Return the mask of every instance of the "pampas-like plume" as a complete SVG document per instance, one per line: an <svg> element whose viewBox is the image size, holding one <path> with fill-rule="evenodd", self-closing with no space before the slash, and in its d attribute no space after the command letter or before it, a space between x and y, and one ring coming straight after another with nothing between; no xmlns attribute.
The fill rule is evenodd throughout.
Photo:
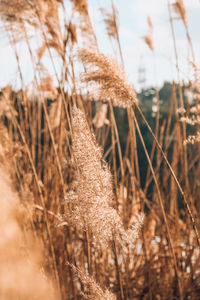
<svg viewBox="0 0 200 300"><path fill-rule="evenodd" d="M75 10L76 10L81 14L89 15L88 14L88 4L87 0L71 0L71 2L73 2Z"/></svg>
<svg viewBox="0 0 200 300"><path fill-rule="evenodd" d="M79 24L78 27L80 31L80 34L83 45L83 47L88 47L88 45L93 48L96 49L98 48L97 41L92 24L90 18L88 8L88 1L86 0L71 0L71 2L73 2L74 9L77 13L78 11L78 17L77 24Z"/></svg>
<svg viewBox="0 0 200 300"><path fill-rule="evenodd" d="M180 121L192 126L194 126L195 125L197 130L195 135L191 135L187 137L188 138L184 141L184 145L191 144L199 143L200 141L200 132L199 128L200 122L200 106L199 102L200 96L200 71L194 62L190 62L194 72L194 80L190 84L193 89L193 96L196 101L198 101L195 106L191 106L189 110L186 111L184 108L179 108L176 112L182 115L180 119Z"/></svg>
<svg viewBox="0 0 200 300"><path fill-rule="evenodd" d="M67 35L68 33L67 38L66 42L67 41L70 40L72 44L78 43L77 42L77 38L76 25L71 22L69 22L68 27L66 24Z"/></svg>
<svg viewBox="0 0 200 300"><path fill-rule="evenodd" d="M4 23L5 28L9 31L17 34L16 37L17 41L18 41L24 38L24 24L27 24L34 27L34 28L38 28L39 26L38 17L34 7L35 7L36 4L41 17L45 17L46 15L46 8L45 10L46 5L45 5L44 1L40 1L36 0L35 1L15 0L1 0L0 3L0 16Z"/></svg>
<svg viewBox="0 0 200 300"><path fill-rule="evenodd" d="M51 76L49 75L47 75L47 76L41 79L41 82L38 88L38 90L44 92L44 94L47 98L48 97L52 99L55 99L57 96L58 92L54 85L53 84L53 80Z"/></svg>
<svg viewBox="0 0 200 300"><path fill-rule="evenodd" d="M55 12L57 15L57 10L60 4L57 0L28 0L30 1L22 0L1 0L0 3L0 14L3 20L6 22L16 25L22 22L25 22L31 25L35 26L39 26L38 17L39 17L42 24L46 22L46 19L50 17L50 18L55 16Z"/></svg>
<svg viewBox="0 0 200 300"><path fill-rule="evenodd" d="M148 34L145 36L143 38L145 42L150 49L150 50L154 51L153 35L153 25L150 17L148 16L147 20L148 26Z"/></svg>
<svg viewBox="0 0 200 300"><path fill-rule="evenodd" d="M31 13L32 15L31 7L28 1L20 0L1 0L0 5L0 14L3 19L5 22L14 23L19 23L23 21L27 21L34 22L30 20L29 19Z"/></svg>
<svg viewBox="0 0 200 300"><path fill-rule="evenodd" d="M116 296L113 294L108 290L106 288L105 292L94 279L81 271L80 269L75 267L74 265L70 265L73 270L75 274L81 281L84 287L85 293L82 293L82 297L83 295L84 299L93 300L116 300Z"/></svg>
<svg viewBox="0 0 200 300"><path fill-rule="evenodd" d="M23 0L2 0L0 3L0 16L4 23L5 28L9 33L12 32L12 41L16 43L17 42L31 37L32 36L30 28L31 29L37 30L41 29L46 33L46 37L41 47L38 51L39 53L39 58L41 58L46 48L49 47L53 48L62 56L64 51L58 12L59 7L62 1L52 0L31 0L27 1Z"/></svg>
<svg viewBox="0 0 200 300"><path fill-rule="evenodd" d="M109 37L117 40L118 38L118 12L115 6L113 4L112 6L112 13L109 12L103 8L100 9L102 13L104 18L104 22L106 26L107 33Z"/></svg>
<svg viewBox="0 0 200 300"><path fill-rule="evenodd" d="M112 176L106 164L102 164L102 157L100 148L96 144L95 137L92 135L83 112L75 107L73 108L72 125L73 132L72 137L72 146L75 163L77 167L76 176L76 181L74 184L73 191L70 191L66 196L66 201L72 205L72 213L70 214L70 218L73 224L85 230L88 227L93 234L94 244L100 244L105 247L107 247L109 242L114 239L118 241L125 250L127 245L133 246L134 243L138 236L138 233L143 221L143 216L139 216L138 219L133 228L126 230L124 228L120 217L115 209L111 207L112 201L114 196L113 193Z"/></svg>
<svg viewBox="0 0 200 300"><path fill-rule="evenodd" d="M82 74L81 81L88 84L92 87L91 96L96 100L100 99L109 100L113 100L114 105L122 107L129 107L138 102L136 94L132 85L128 81L125 73L118 64L115 59L106 56L98 51L94 52L87 49L83 49L78 52L79 57L86 68L86 72Z"/></svg>
<svg viewBox="0 0 200 300"><path fill-rule="evenodd" d="M185 26L187 27L187 15L183 0L176 0L174 4L173 2L173 8L175 12L176 13L177 13L182 20Z"/></svg>
<svg viewBox="0 0 200 300"><path fill-rule="evenodd" d="M12 119L12 115L17 116L17 112L16 111L13 107L11 103L11 101L12 91L11 86L7 86L1 90L0 95L0 118L1 116L5 116L10 120Z"/></svg>

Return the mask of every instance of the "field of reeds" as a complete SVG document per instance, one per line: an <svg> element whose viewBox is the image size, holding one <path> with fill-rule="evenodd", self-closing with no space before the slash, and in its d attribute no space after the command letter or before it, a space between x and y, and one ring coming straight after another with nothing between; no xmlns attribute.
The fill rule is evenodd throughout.
<svg viewBox="0 0 200 300"><path fill-rule="evenodd" d="M154 117L146 112L145 103L128 80L124 68L123 50L120 43L117 8L110 4L101 10L108 35L118 50L120 60L100 52L98 46L98 38L95 34L90 17L87 0L71 0L72 12L69 17L64 0L0 0L1 30L8 40L16 59L21 88L16 90L10 85L1 88L0 97L0 241L0 300L52 299L56 300L89 299L93 300L130 299L187 299L200 300L200 219L199 215L200 183L200 137L199 124L200 74L197 66L187 21L187 13L182 0L168 2L169 24L171 30L176 60L177 74L180 74L174 22L182 22L192 59L188 62L193 69L194 76L183 85L181 79L170 84L169 103L161 119L162 106L159 102L159 89L154 87L155 108ZM30 86L26 85L18 51L20 42L26 45L34 75ZM143 38L150 51L154 52L153 25L149 16L148 21L148 34ZM53 75L49 73L43 56L47 56L53 70ZM186 88L192 94L193 104L188 102L184 92ZM32 41L36 35L41 44L37 48Z"/></svg>

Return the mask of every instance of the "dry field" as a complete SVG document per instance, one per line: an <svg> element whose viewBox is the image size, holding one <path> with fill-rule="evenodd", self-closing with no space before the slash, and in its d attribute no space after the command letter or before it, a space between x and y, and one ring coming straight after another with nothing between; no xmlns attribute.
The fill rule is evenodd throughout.
<svg viewBox="0 0 200 300"><path fill-rule="evenodd" d="M47 299L64 300L89 299L93 300L172 299L200 300L200 217L200 145L199 117L200 107L200 74L195 61L193 46L188 27L186 10L182 0L168 2L169 21L174 47L178 75L179 69L174 23L178 21L184 26L189 50L193 59L188 63L193 67L194 77L186 84L193 98L192 106L185 99L181 80L172 83L170 103L166 118L160 122L159 90L155 87L156 109L153 129L143 112L144 108L133 86L128 80L123 67L123 50L120 43L117 11L114 5L101 10L108 35L118 49L120 61L101 53L98 48L98 38L93 29L89 14L87 0L71 0L72 12L70 18L63 0L0 0L1 29L7 37L16 57L21 86L17 91L11 86L2 87L0 94L0 236L0 300L43 300ZM30 57L30 64L34 71L34 80L28 88L24 81L18 50L19 43L26 43ZM148 34L143 38L150 51L154 52L152 20L148 18ZM46 54L53 67L54 76L50 76L43 59ZM127 130L122 142L119 127L125 118ZM36 34L41 45L36 49L32 47L32 40ZM141 164L141 148L147 168L144 173ZM147 148L144 132L150 136L151 141ZM59 58L62 67L59 71L55 66ZM189 126L193 128L193 135L188 135Z"/></svg>

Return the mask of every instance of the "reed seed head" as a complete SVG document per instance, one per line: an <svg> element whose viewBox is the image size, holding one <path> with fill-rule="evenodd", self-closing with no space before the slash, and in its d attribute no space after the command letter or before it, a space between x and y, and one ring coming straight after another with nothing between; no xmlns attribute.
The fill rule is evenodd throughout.
<svg viewBox="0 0 200 300"><path fill-rule="evenodd" d="M176 0L174 4L173 2L173 8L175 12L176 13L177 13L182 20L185 26L187 27L187 15L183 0Z"/></svg>
<svg viewBox="0 0 200 300"><path fill-rule="evenodd" d="M87 49L83 49L78 52L78 55L83 64L86 68L86 72L82 74L81 78L82 82L86 83L90 88L90 95L96 100L102 99L106 100L110 100L112 99L115 106L125 107L123 108L129 107L138 102L136 94L134 89L132 85L128 81L125 73L118 64L115 59L109 57L97 51L95 52L91 51Z"/></svg>
<svg viewBox="0 0 200 300"><path fill-rule="evenodd" d="M95 245L99 244L105 248L113 239L118 241L125 251L128 244L133 246L137 237L142 223L143 217L138 216L138 220L130 229L125 230L121 219L116 210L111 206L113 201L114 194L113 193L112 177L107 165L102 163L101 149L97 146L94 135L91 132L87 123L84 113L74 106L73 110L72 123L72 145L74 160L77 167L76 178L76 182L74 182L73 188L66 196L66 201L72 205L72 211L70 217L71 222L76 226L81 228L84 230L89 228L93 235L93 241Z"/></svg>
<svg viewBox="0 0 200 300"><path fill-rule="evenodd" d="M93 300L116 300L116 296L109 291L108 289L104 290L103 290L97 282L90 276L86 274L78 268L71 264L70 265L76 276L77 277L80 279L84 287L84 293L82 293L82 297L83 295L84 299Z"/></svg>

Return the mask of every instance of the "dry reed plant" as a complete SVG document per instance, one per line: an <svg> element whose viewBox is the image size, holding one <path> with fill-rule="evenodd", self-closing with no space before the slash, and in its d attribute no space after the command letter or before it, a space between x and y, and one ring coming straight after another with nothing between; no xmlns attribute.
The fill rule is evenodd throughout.
<svg viewBox="0 0 200 300"><path fill-rule="evenodd" d="M107 108L108 108L107 104L101 104L95 116L92 121L96 128L100 128L104 126L106 124L108 125L109 124L109 120L107 118Z"/></svg>
<svg viewBox="0 0 200 300"><path fill-rule="evenodd" d="M186 27L187 27L187 15L183 0L179 0L175 1L172 5L175 12L176 13L177 13L180 18L180 20L181 18L183 22Z"/></svg>
<svg viewBox="0 0 200 300"><path fill-rule="evenodd" d="M11 104L10 100L12 92L11 86L6 86L6 87L2 89L0 96L0 116L5 116L9 119L11 120L12 119L12 115L17 115L17 111L15 110Z"/></svg>
<svg viewBox="0 0 200 300"><path fill-rule="evenodd" d="M150 50L154 51L153 35L153 25L150 17L148 16L147 20L148 26L148 34L145 36L143 38L145 42L150 49Z"/></svg>
<svg viewBox="0 0 200 300"><path fill-rule="evenodd" d="M45 50L51 48L55 50L60 56L63 60L65 60L64 55L65 51L64 47L64 43L62 33L59 15L58 9L61 4L57 1L53 0L48 0L50 1L45 2L46 7L45 18L44 16L40 16L40 7L35 4L35 9L39 19L40 28L42 29L43 42L42 46L38 49L38 58L41 59L45 52Z"/></svg>
<svg viewBox="0 0 200 300"><path fill-rule="evenodd" d="M115 6L113 4L112 6L112 11L111 13L109 12L104 8L101 9L102 14L104 18L104 20L106 27L107 33L109 37L114 39L118 40L118 35L119 37L118 30L118 12Z"/></svg>
<svg viewBox="0 0 200 300"><path fill-rule="evenodd" d="M89 276L73 265L70 265L74 272L76 277L79 278L84 287L84 292L81 293L81 294L84 299L91 300L116 300L116 296L106 289L107 290L102 290L102 289L93 278Z"/></svg>
<svg viewBox="0 0 200 300"><path fill-rule="evenodd" d="M7 86L0 91L0 189L1 193L0 210L0 299L60 299L67 300L92 299L119 300L140 299L198 299L200 290L199 249L195 239L200 225L198 212L200 191L199 173L200 169L199 148L196 135L194 147L183 147L186 130L175 112L181 102L181 121L189 123L199 133L199 88L198 69L193 58L194 79L190 87L193 92L195 105L186 106L182 86L173 83L169 108L157 115L155 125L151 117L145 118L147 107L138 103L138 99L133 87L128 81L124 71L115 60L99 52L90 17L87 0L72 1L73 9L70 18L64 1L51 0L43 1L1 0L0 5L0 15L16 57L22 87L18 92ZM31 93L26 92L20 58L15 42L26 41L34 73ZM112 11L102 10L107 33L120 53L122 65L123 59L119 38L118 15L113 4ZM186 12L182 1L175 1L174 6L184 23L190 48L192 44L187 29ZM79 77L73 53L82 44L85 48L78 50L79 61L83 63L84 73ZM147 45L153 50L152 35L152 21L148 19ZM48 74L44 57L47 53L54 70L54 75ZM37 33L40 44L39 49L33 49L31 39ZM89 97L84 95L85 90L77 90L79 80L89 91ZM62 65L61 72L56 69L55 53ZM55 295L49 278L53 278L59 295ZM5 168L12 180L12 184L18 193L13 192ZM149 138L146 129L152 134L153 142ZM146 216L144 227L143 215L144 211ZM172 30L174 25L170 14ZM177 40L174 34L174 47ZM195 229L194 233L189 216ZM178 53L176 53L178 70ZM135 113L132 106L137 108Z"/></svg>
<svg viewBox="0 0 200 300"><path fill-rule="evenodd" d="M37 19L31 8L30 4L26 1L22 0L15 0L11 1L3 0L0 4L0 10L1 18L2 18L7 29L8 30L16 32L20 36L24 37L23 33L22 26L24 22L29 22L35 27L37 27L37 23L36 19Z"/></svg>
<svg viewBox="0 0 200 300"><path fill-rule="evenodd" d="M79 38L80 36L84 47L88 46L88 45L95 50L98 48L97 41L92 24L90 19L88 7L88 1L86 0L71 0L72 3L75 11L78 12L78 18L76 21L78 29L79 28L80 31Z"/></svg>
<svg viewBox="0 0 200 300"><path fill-rule="evenodd" d="M14 172L10 164L14 156L10 157L12 149L12 145L6 133L6 129L2 127L1 132L2 140L1 138L0 166L0 189L1 193L0 212L0 228L1 232L0 245L0 298L9 300L17 298L22 299L54 299L59 295L56 295L52 284L45 274L41 267L40 263L42 252L39 246L33 247L32 241L33 237L31 231L24 232L26 225L25 223L28 218L26 209L23 207L10 179L7 173L9 169L11 176ZM7 171L5 171L5 159L7 160L6 167L7 167Z"/></svg>
<svg viewBox="0 0 200 300"><path fill-rule="evenodd" d="M87 83L91 88L91 97L96 100L99 99L110 100L112 99L114 105L122 107L129 107L138 102L137 97L133 87L128 81L124 72L117 63L115 59L109 57L99 52L95 52L85 49L81 49L83 50L79 50L78 55L80 59L86 68L86 72L82 74L81 78L82 82Z"/></svg>
<svg viewBox="0 0 200 300"><path fill-rule="evenodd" d="M72 146L74 162L77 169L76 176L76 180L73 185L73 189L65 197L66 202L72 204L70 218L74 226L87 230L88 226L93 235L94 244L99 244L106 249L113 239L118 240L121 245L125 249L127 245L133 246L138 237L138 234L143 222L143 215L139 215L133 227L127 230L124 229L122 222L116 210L112 206L114 198L112 182L112 177L107 165L103 164L101 151L96 144L95 138L91 133L84 115L85 114L75 107L73 108L72 127L73 132L72 137Z"/></svg>
<svg viewBox="0 0 200 300"><path fill-rule="evenodd" d="M112 12L107 11L105 8L101 8L100 10L103 16L103 19L106 26L107 34L110 39L112 39L117 42L117 44L119 51L120 56L122 65L124 68L124 62L123 57L120 40L119 35L119 26L118 11L114 4L112 2Z"/></svg>
<svg viewBox="0 0 200 300"><path fill-rule="evenodd" d="M71 41L72 45L77 43L77 38L76 25L71 22L69 22L69 25L67 27L67 31L68 35L66 40L65 43L69 42L68 41L68 39Z"/></svg>
<svg viewBox="0 0 200 300"><path fill-rule="evenodd" d="M40 29L40 22L47 25L49 18L53 18L55 16L57 9L60 4L57 0L40 1L36 0L32 1L16 0L6 1L8 0L3 0L0 4L0 13L1 17L4 22L6 29L12 33L17 33L17 41L25 38L24 25L28 25L29 29Z"/></svg>
<svg viewBox="0 0 200 300"><path fill-rule="evenodd" d="M51 104L49 116L49 120L51 125L51 128L54 129L58 127L59 127L59 126L61 122L62 106L62 100L61 95L59 95L55 102Z"/></svg>
<svg viewBox="0 0 200 300"><path fill-rule="evenodd" d="M53 83L53 80L51 76L49 75L41 79L40 85L38 87L38 91L44 92L43 93L43 94L45 98L56 99L58 91L57 90Z"/></svg>
<svg viewBox="0 0 200 300"><path fill-rule="evenodd" d="M79 0L81 1L77 0L71 0L73 3L74 7L79 13L84 15L88 15L88 4L87 0Z"/></svg>
<svg viewBox="0 0 200 300"><path fill-rule="evenodd" d="M11 42L15 43L25 39L28 44L29 42L28 40L34 37L35 31L40 36L43 41L37 52L38 58L40 61L47 48L52 48L58 52L60 56L64 59L64 43L61 31L61 27L58 10L62 3L62 1L53 0L43 1L34 0L34 1L15 0L9 1L3 0L0 4L0 13L1 17L4 22L5 28L9 35ZM28 45L29 49L31 47Z"/></svg>
<svg viewBox="0 0 200 300"><path fill-rule="evenodd" d="M199 132L200 118L199 114L200 112L199 98L200 84L200 74L199 70L195 64L190 62L192 66L194 73L194 79L190 84L190 91L192 88L193 92L191 91L193 97L195 101L195 105L189 107L187 110L183 108L178 108L177 113L181 115L180 120L182 122L191 126L195 126L196 130L196 134L188 136L184 141L184 145L191 144L199 143L200 141L200 130Z"/></svg>

